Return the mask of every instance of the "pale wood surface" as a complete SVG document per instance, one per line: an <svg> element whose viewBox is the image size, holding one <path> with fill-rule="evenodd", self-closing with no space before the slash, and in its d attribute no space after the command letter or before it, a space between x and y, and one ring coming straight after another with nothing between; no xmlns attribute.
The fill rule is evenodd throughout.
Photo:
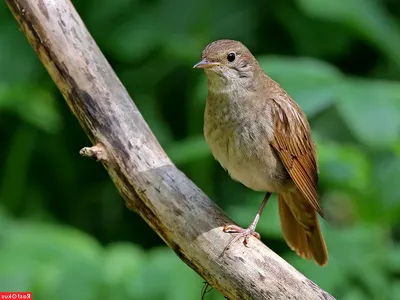
<svg viewBox="0 0 400 300"><path fill-rule="evenodd" d="M91 156L101 161L124 199L128 208L138 213L179 257L213 286L231 300L248 299L334 299L255 238L251 238L248 249L239 243L227 251L224 256L219 257L231 236L222 232L222 225L232 222L199 188L177 169L164 152L130 97L101 52L71 3L67 0L5 0L33 48L65 98L70 108L96 148L86 148L81 150L82 155ZM139 234L132 227L132 234Z"/></svg>

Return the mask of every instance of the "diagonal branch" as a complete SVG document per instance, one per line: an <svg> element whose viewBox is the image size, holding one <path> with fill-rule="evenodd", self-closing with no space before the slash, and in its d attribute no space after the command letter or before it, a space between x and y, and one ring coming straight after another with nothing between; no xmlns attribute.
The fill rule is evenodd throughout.
<svg viewBox="0 0 400 300"><path fill-rule="evenodd" d="M5 0L29 41L63 95L73 113L92 142L97 146L82 149L81 154L92 157L101 161L130 209L138 213L179 257L213 286L230 299L335 299L302 275L258 240L251 238L249 249L241 246L233 247L224 256L218 257L231 237L222 232L222 225L232 222L212 201L181 172L172 163L159 144L133 102L94 41L71 3L67 0Z"/></svg>

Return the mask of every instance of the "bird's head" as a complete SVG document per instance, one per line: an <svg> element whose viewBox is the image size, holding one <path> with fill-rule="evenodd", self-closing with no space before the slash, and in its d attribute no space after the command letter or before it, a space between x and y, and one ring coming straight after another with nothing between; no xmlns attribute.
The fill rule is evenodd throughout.
<svg viewBox="0 0 400 300"><path fill-rule="evenodd" d="M255 75L260 69L258 62L247 48L240 42L232 40L217 40L206 46L202 53L202 60L193 66L196 68L203 68L209 80L209 88L213 89L240 88L238 87L246 88L251 86Z"/></svg>

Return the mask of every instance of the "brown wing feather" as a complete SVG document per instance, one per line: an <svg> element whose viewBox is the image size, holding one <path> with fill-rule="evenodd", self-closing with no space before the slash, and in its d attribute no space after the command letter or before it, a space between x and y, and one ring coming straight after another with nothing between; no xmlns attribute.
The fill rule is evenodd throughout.
<svg viewBox="0 0 400 300"><path fill-rule="evenodd" d="M294 101L285 95L285 99L272 99L272 116L274 119L274 138L271 143L281 160L296 186L317 212L323 217L323 211L319 201L317 189L318 181L318 169L316 157L316 150L311 135L311 131L305 115Z"/></svg>

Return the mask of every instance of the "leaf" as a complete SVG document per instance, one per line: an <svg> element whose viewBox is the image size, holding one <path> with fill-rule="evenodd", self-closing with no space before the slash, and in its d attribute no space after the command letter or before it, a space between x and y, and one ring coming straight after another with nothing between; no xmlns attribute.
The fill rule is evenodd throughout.
<svg viewBox="0 0 400 300"><path fill-rule="evenodd" d="M4 70L0 74L0 85L5 85L25 84L30 83L43 75L45 70L41 65L40 62L21 31L18 31L18 26L12 18L8 19L9 23L5 17L2 21L0 32L0 57L0 70ZM10 12L8 11L7 17L10 17Z"/></svg>
<svg viewBox="0 0 400 300"><path fill-rule="evenodd" d="M394 151L397 156L400 157L400 138L398 141L394 143L393 148Z"/></svg>
<svg viewBox="0 0 400 300"><path fill-rule="evenodd" d="M352 40L352 33L332 23L327 22L323 19L310 18L306 15L300 13L296 7L287 6L284 10L279 11L280 18L279 16L280 25L287 29L290 36L297 55L305 55L313 57L331 57L340 56L351 46ZM323 43L319 42L323 39Z"/></svg>
<svg viewBox="0 0 400 300"><path fill-rule="evenodd" d="M9 226L13 223L13 221L11 217L3 205L4 204L0 204L0 228L5 228ZM4 231L0 231L0 241L1 239L1 238L4 233ZM2 203L2 199L0 197L0 203Z"/></svg>
<svg viewBox="0 0 400 300"><path fill-rule="evenodd" d="M2 248L5 250L10 250L23 256L27 256L39 261L51 261L60 259L65 260L74 259L78 256L87 261L96 261L101 249L96 241L92 238L74 229L66 227L58 227L53 225L49 225L30 222L19 223L8 229L5 243ZM29 252L24 251L29 248Z"/></svg>
<svg viewBox="0 0 400 300"><path fill-rule="evenodd" d="M338 264L343 271L347 273L350 278L355 278L364 283L370 292L375 295L375 299L379 299L377 293L388 290L388 279L384 275L384 270L381 265L387 256L387 238L385 230L378 226L370 226L363 224L345 230L331 231L327 238L328 247L330 252L330 257L333 258L332 262Z"/></svg>
<svg viewBox="0 0 400 300"><path fill-rule="evenodd" d="M378 226L369 226L364 224L340 230L323 230L329 253L329 260L327 266L322 269L311 262L302 259L291 253L288 258L291 263L308 277L330 293L341 289L345 293L354 288L350 281L362 282L366 287L369 293L376 296L371 299L381 299L375 297L380 293L384 296L384 291L389 289L389 282L382 264L385 261L387 253L387 246L385 243L385 231Z"/></svg>
<svg viewBox="0 0 400 300"><path fill-rule="evenodd" d="M26 124L22 123L15 131L10 142L9 148L1 174L3 175L0 179L0 198L4 199L3 203L10 212L17 213L24 205L26 200L23 197L29 180L28 175L29 166L32 159L32 155L36 145L37 137L36 131Z"/></svg>
<svg viewBox="0 0 400 300"><path fill-rule="evenodd" d="M146 269L148 261L147 255L139 247L126 243L119 243L111 245L106 249L104 265L104 276L107 287L107 292L110 298L116 298L120 299L127 298L133 298L135 293L132 289L132 283L139 280L138 277L141 272L141 270Z"/></svg>
<svg viewBox="0 0 400 300"><path fill-rule="evenodd" d="M195 161L207 157L211 157L211 153L208 146L205 141L204 136L193 136L181 141L177 141L169 145L166 149L166 151L174 163L179 164L185 164L191 161Z"/></svg>
<svg viewBox="0 0 400 300"><path fill-rule="evenodd" d="M147 299L162 300L194 300L198 299L201 289L202 283L198 275L176 257L176 255L169 249L165 247L160 247L152 250L149 254L146 267L141 269L141 272L136 280L131 280L132 299L143 300ZM199 291L198 293L194 293L195 289Z"/></svg>
<svg viewBox="0 0 400 300"><path fill-rule="evenodd" d="M113 29L113 25L112 21L119 20L124 13L128 11L136 10L140 7L137 0L124 0L109 2L99 2L96 0L90 0L84 2L88 3L87 7L90 7L89 12L85 14L85 22L93 26L95 31L108 29L111 30ZM74 5L82 4L78 2Z"/></svg>
<svg viewBox="0 0 400 300"><path fill-rule="evenodd" d="M394 273L398 273L400 270L400 246L397 242L397 244L391 246L389 249L388 253L387 258L385 261L385 267L389 270Z"/></svg>
<svg viewBox="0 0 400 300"><path fill-rule="evenodd" d="M347 293L346 292L342 299L345 300L365 300L366 298L365 294L361 289L357 287L353 287L352 289L351 287Z"/></svg>
<svg viewBox="0 0 400 300"><path fill-rule="evenodd" d="M99 299L105 293L106 289L102 282L103 276L101 272L101 267L97 260L88 260L78 256L73 260L59 260L57 266L58 272L58 278L57 282L52 281L52 284L43 284L43 288L51 291L46 298L51 299L68 300L72 299L93 300Z"/></svg>
<svg viewBox="0 0 400 300"><path fill-rule="evenodd" d="M391 287L390 294L393 295L400 295L400 281L398 280L394 280Z"/></svg>
<svg viewBox="0 0 400 300"><path fill-rule="evenodd" d="M114 25L114 29L113 34L108 36L108 40L105 44L107 52L113 55L117 59L127 62L140 60L155 49L161 38L160 33L157 29L157 22L150 21L151 19L155 20L157 18L152 13L142 10L142 13L135 18L125 20L117 25Z"/></svg>
<svg viewBox="0 0 400 300"><path fill-rule="evenodd" d="M193 135L197 135L204 132L203 131L204 117L204 113L198 113L200 112L204 112L207 95L208 92L207 81L205 74L200 74L199 79L197 82L195 87L192 92L190 98L192 100L187 103L187 110L186 112L187 116L186 121L187 119L186 126L189 134Z"/></svg>
<svg viewBox="0 0 400 300"><path fill-rule="evenodd" d="M340 97L337 102L337 108L351 130L360 141L374 147L379 148L392 147L398 140L400 132L400 84L387 82L378 82L362 80L350 80L341 86Z"/></svg>
<svg viewBox="0 0 400 300"><path fill-rule="evenodd" d="M63 227L52 226L30 222L18 223L3 232L1 252L7 254L10 259L9 268L13 267L15 271L8 269L8 274L15 274L14 278L17 286L11 284L0 277L0 284L8 285L5 291L14 286L16 290L31 290L42 298L49 299L98 299L102 284L102 275L99 262L101 248L95 241L78 231ZM33 278L28 276L33 273ZM23 267L19 262L23 263Z"/></svg>
<svg viewBox="0 0 400 300"><path fill-rule="evenodd" d="M138 97L139 101L136 103L141 113L145 119L149 126L156 136L161 144L162 145L168 144L172 139L172 134L169 126L162 115L156 101L156 99L154 96L150 96L141 94Z"/></svg>
<svg viewBox="0 0 400 300"><path fill-rule="evenodd" d="M332 294L339 288L337 287L345 288L347 279L345 271L332 259L332 253L329 248L329 244L328 243L329 259L328 264L323 268L317 265L312 261L305 260L298 256L292 250L288 250L288 251L284 258L298 270L321 287L323 289Z"/></svg>
<svg viewBox="0 0 400 300"><path fill-rule="evenodd" d="M331 20L345 25L370 41L400 67L400 55L398 50L400 47L400 30L398 25L394 19L384 10L384 6L377 1L373 0L339 0L335 1L325 0L297 0L299 7L308 14L325 20Z"/></svg>
<svg viewBox="0 0 400 300"><path fill-rule="evenodd" d="M4 251L2 248L0 251L0 291L31 291L34 285L35 278L37 277L39 267L39 263L17 254L10 251Z"/></svg>
<svg viewBox="0 0 400 300"><path fill-rule="evenodd" d="M368 156L359 147L341 144L337 144L318 141L317 146L321 180L325 182L329 182L330 186L338 185L342 187L350 187L361 191L367 189L370 183L372 170L370 165Z"/></svg>
<svg viewBox="0 0 400 300"><path fill-rule="evenodd" d="M62 125L62 121L53 92L48 89L40 87L28 85L0 85L0 111L6 109L15 113L23 120L48 133L55 133L61 129Z"/></svg>
<svg viewBox="0 0 400 300"><path fill-rule="evenodd" d="M287 57L273 56L271 57L262 57L258 58L261 66L265 72L282 86L301 107L308 116L311 117L324 109L333 103L336 97L336 86L342 81L342 75L336 68L324 62L315 59L307 58L293 58Z"/></svg>
<svg viewBox="0 0 400 300"><path fill-rule="evenodd" d="M400 208L400 202L399 204L400 194L400 190L398 184L399 173L400 167L400 156L394 157L391 154L386 157L380 157L375 168L375 182L381 183L376 187L379 191L382 198L382 204L388 211L385 217L386 218L388 214L393 213L393 221L397 223L398 221L398 216L397 212Z"/></svg>

